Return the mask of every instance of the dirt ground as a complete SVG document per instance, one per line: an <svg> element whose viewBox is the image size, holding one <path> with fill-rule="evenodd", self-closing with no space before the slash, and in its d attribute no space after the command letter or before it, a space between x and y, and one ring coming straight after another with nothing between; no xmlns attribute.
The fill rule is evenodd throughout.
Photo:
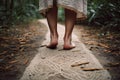
<svg viewBox="0 0 120 80"><path fill-rule="evenodd" d="M86 45L88 49L92 51L93 53L104 67L106 69L109 71L112 77L112 80L120 80L120 75L119 77L120 71L120 36L119 32L112 32L104 33L107 32L103 30L99 27L95 27L93 26L89 27L84 25L85 26L81 25L76 25L74 31L79 37L79 40L80 38L82 42Z"/></svg>
<svg viewBox="0 0 120 80"><path fill-rule="evenodd" d="M13 28L6 29L2 29L0 32L0 80L18 80L22 75L25 69L29 64L32 59L36 54L37 53L37 49L38 49L45 38L44 37L47 31L47 29L48 28L44 27L44 24L34 21L28 24L25 24L13 27Z"/></svg>
<svg viewBox="0 0 120 80"><path fill-rule="evenodd" d="M40 46L42 41L46 39L44 37L47 31L47 28L43 26L45 25L43 24L35 21L27 25L20 25L14 28L6 29L2 29L0 32L0 80L18 80L22 75L25 69L29 64L30 62L37 52L37 50ZM118 33L101 33L101 32L100 28L90 27L80 25L76 25L74 31L79 37L81 40L93 53L99 60L104 67L109 71L113 78L112 80L120 80L120 75L119 77L120 71L120 37Z"/></svg>

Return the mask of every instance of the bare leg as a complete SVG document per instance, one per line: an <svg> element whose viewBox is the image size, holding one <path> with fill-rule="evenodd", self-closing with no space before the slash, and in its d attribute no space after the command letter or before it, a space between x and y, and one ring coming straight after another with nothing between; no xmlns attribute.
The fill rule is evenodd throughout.
<svg viewBox="0 0 120 80"><path fill-rule="evenodd" d="M48 46L47 44L47 48L51 48L52 49L56 48L56 47L58 43L58 39L57 26L57 11L58 9L56 5L54 5L53 8L52 8L48 11L46 17L47 15L48 26L49 24L50 34L51 40L49 44Z"/></svg>
<svg viewBox="0 0 120 80"><path fill-rule="evenodd" d="M64 45L63 49L68 50L76 47L74 46L76 45L72 45L71 39L72 35L72 33L76 19L76 12L66 9L65 10L65 19L66 17L65 22L65 32L64 41Z"/></svg>

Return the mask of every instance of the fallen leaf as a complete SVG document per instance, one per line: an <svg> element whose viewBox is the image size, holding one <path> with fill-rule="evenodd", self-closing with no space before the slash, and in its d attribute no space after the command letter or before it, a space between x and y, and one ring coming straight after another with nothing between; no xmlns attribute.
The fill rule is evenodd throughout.
<svg viewBox="0 0 120 80"><path fill-rule="evenodd" d="M103 46L101 47L109 48L108 45L107 45L100 43L99 42L98 46Z"/></svg>
<svg viewBox="0 0 120 80"><path fill-rule="evenodd" d="M85 44L92 45L97 45L98 43L94 41L88 41L86 42L85 43Z"/></svg>
<svg viewBox="0 0 120 80"><path fill-rule="evenodd" d="M5 69L6 70L10 70L8 69L12 68L12 65L8 65L10 66L6 66Z"/></svg>
<svg viewBox="0 0 120 80"><path fill-rule="evenodd" d="M6 54L7 52L8 51L3 51L0 55L0 56Z"/></svg>
<svg viewBox="0 0 120 80"><path fill-rule="evenodd" d="M30 59L26 59L23 64L27 64L29 60Z"/></svg>
<svg viewBox="0 0 120 80"><path fill-rule="evenodd" d="M113 39L113 38L112 34L111 36L105 37L108 39Z"/></svg>
<svg viewBox="0 0 120 80"><path fill-rule="evenodd" d="M23 42L23 41L19 43L22 45L26 44L26 41Z"/></svg>
<svg viewBox="0 0 120 80"><path fill-rule="evenodd" d="M111 67L116 67L120 66L120 63L109 63L107 64Z"/></svg>
<svg viewBox="0 0 120 80"><path fill-rule="evenodd" d="M112 51L109 50L103 50L108 53Z"/></svg>
<svg viewBox="0 0 120 80"><path fill-rule="evenodd" d="M20 50L21 52L24 51L24 48L21 48Z"/></svg>
<svg viewBox="0 0 120 80"><path fill-rule="evenodd" d="M8 63L13 64L19 61L16 60L11 61Z"/></svg>
<svg viewBox="0 0 120 80"><path fill-rule="evenodd" d="M10 45L3 43L1 44L0 45L3 47L8 47Z"/></svg>

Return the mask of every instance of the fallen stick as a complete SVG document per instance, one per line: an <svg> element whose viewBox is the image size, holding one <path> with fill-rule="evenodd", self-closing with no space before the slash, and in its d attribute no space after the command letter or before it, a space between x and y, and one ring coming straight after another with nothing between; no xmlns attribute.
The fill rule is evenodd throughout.
<svg viewBox="0 0 120 80"><path fill-rule="evenodd" d="M101 70L105 70L102 68L80 68L84 71L92 71Z"/></svg>
<svg viewBox="0 0 120 80"><path fill-rule="evenodd" d="M82 65L89 64L89 62L85 62L81 63L76 62L76 63L71 65L71 67L76 67Z"/></svg>

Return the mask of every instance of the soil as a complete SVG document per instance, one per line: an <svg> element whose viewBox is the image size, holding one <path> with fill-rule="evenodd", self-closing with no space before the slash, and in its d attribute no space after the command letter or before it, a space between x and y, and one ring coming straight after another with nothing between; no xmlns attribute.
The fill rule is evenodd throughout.
<svg viewBox="0 0 120 80"><path fill-rule="evenodd" d="M83 25L85 26L81 25L76 25L75 28L74 32L78 35L76 36L79 36L79 39L86 45L88 49L92 51L93 53L104 67L106 70L107 68L110 73L112 77L112 80L120 80L120 75L119 77L120 71L120 36L119 32L111 31L106 31L100 27L92 26L88 26L90 27Z"/></svg>
<svg viewBox="0 0 120 80"><path fill-rule="evenodd" d="M38 49L45 38L44 38L47 31L47 28L43 26L45 25L37 21L33 21L27 24L17 25L14 27L9 28L9 29L7 28L3 28L0 32L0 80L18 80L22 75L25 69L29 64L32 59L36 54L38 52L37 49Z"/></svg>

